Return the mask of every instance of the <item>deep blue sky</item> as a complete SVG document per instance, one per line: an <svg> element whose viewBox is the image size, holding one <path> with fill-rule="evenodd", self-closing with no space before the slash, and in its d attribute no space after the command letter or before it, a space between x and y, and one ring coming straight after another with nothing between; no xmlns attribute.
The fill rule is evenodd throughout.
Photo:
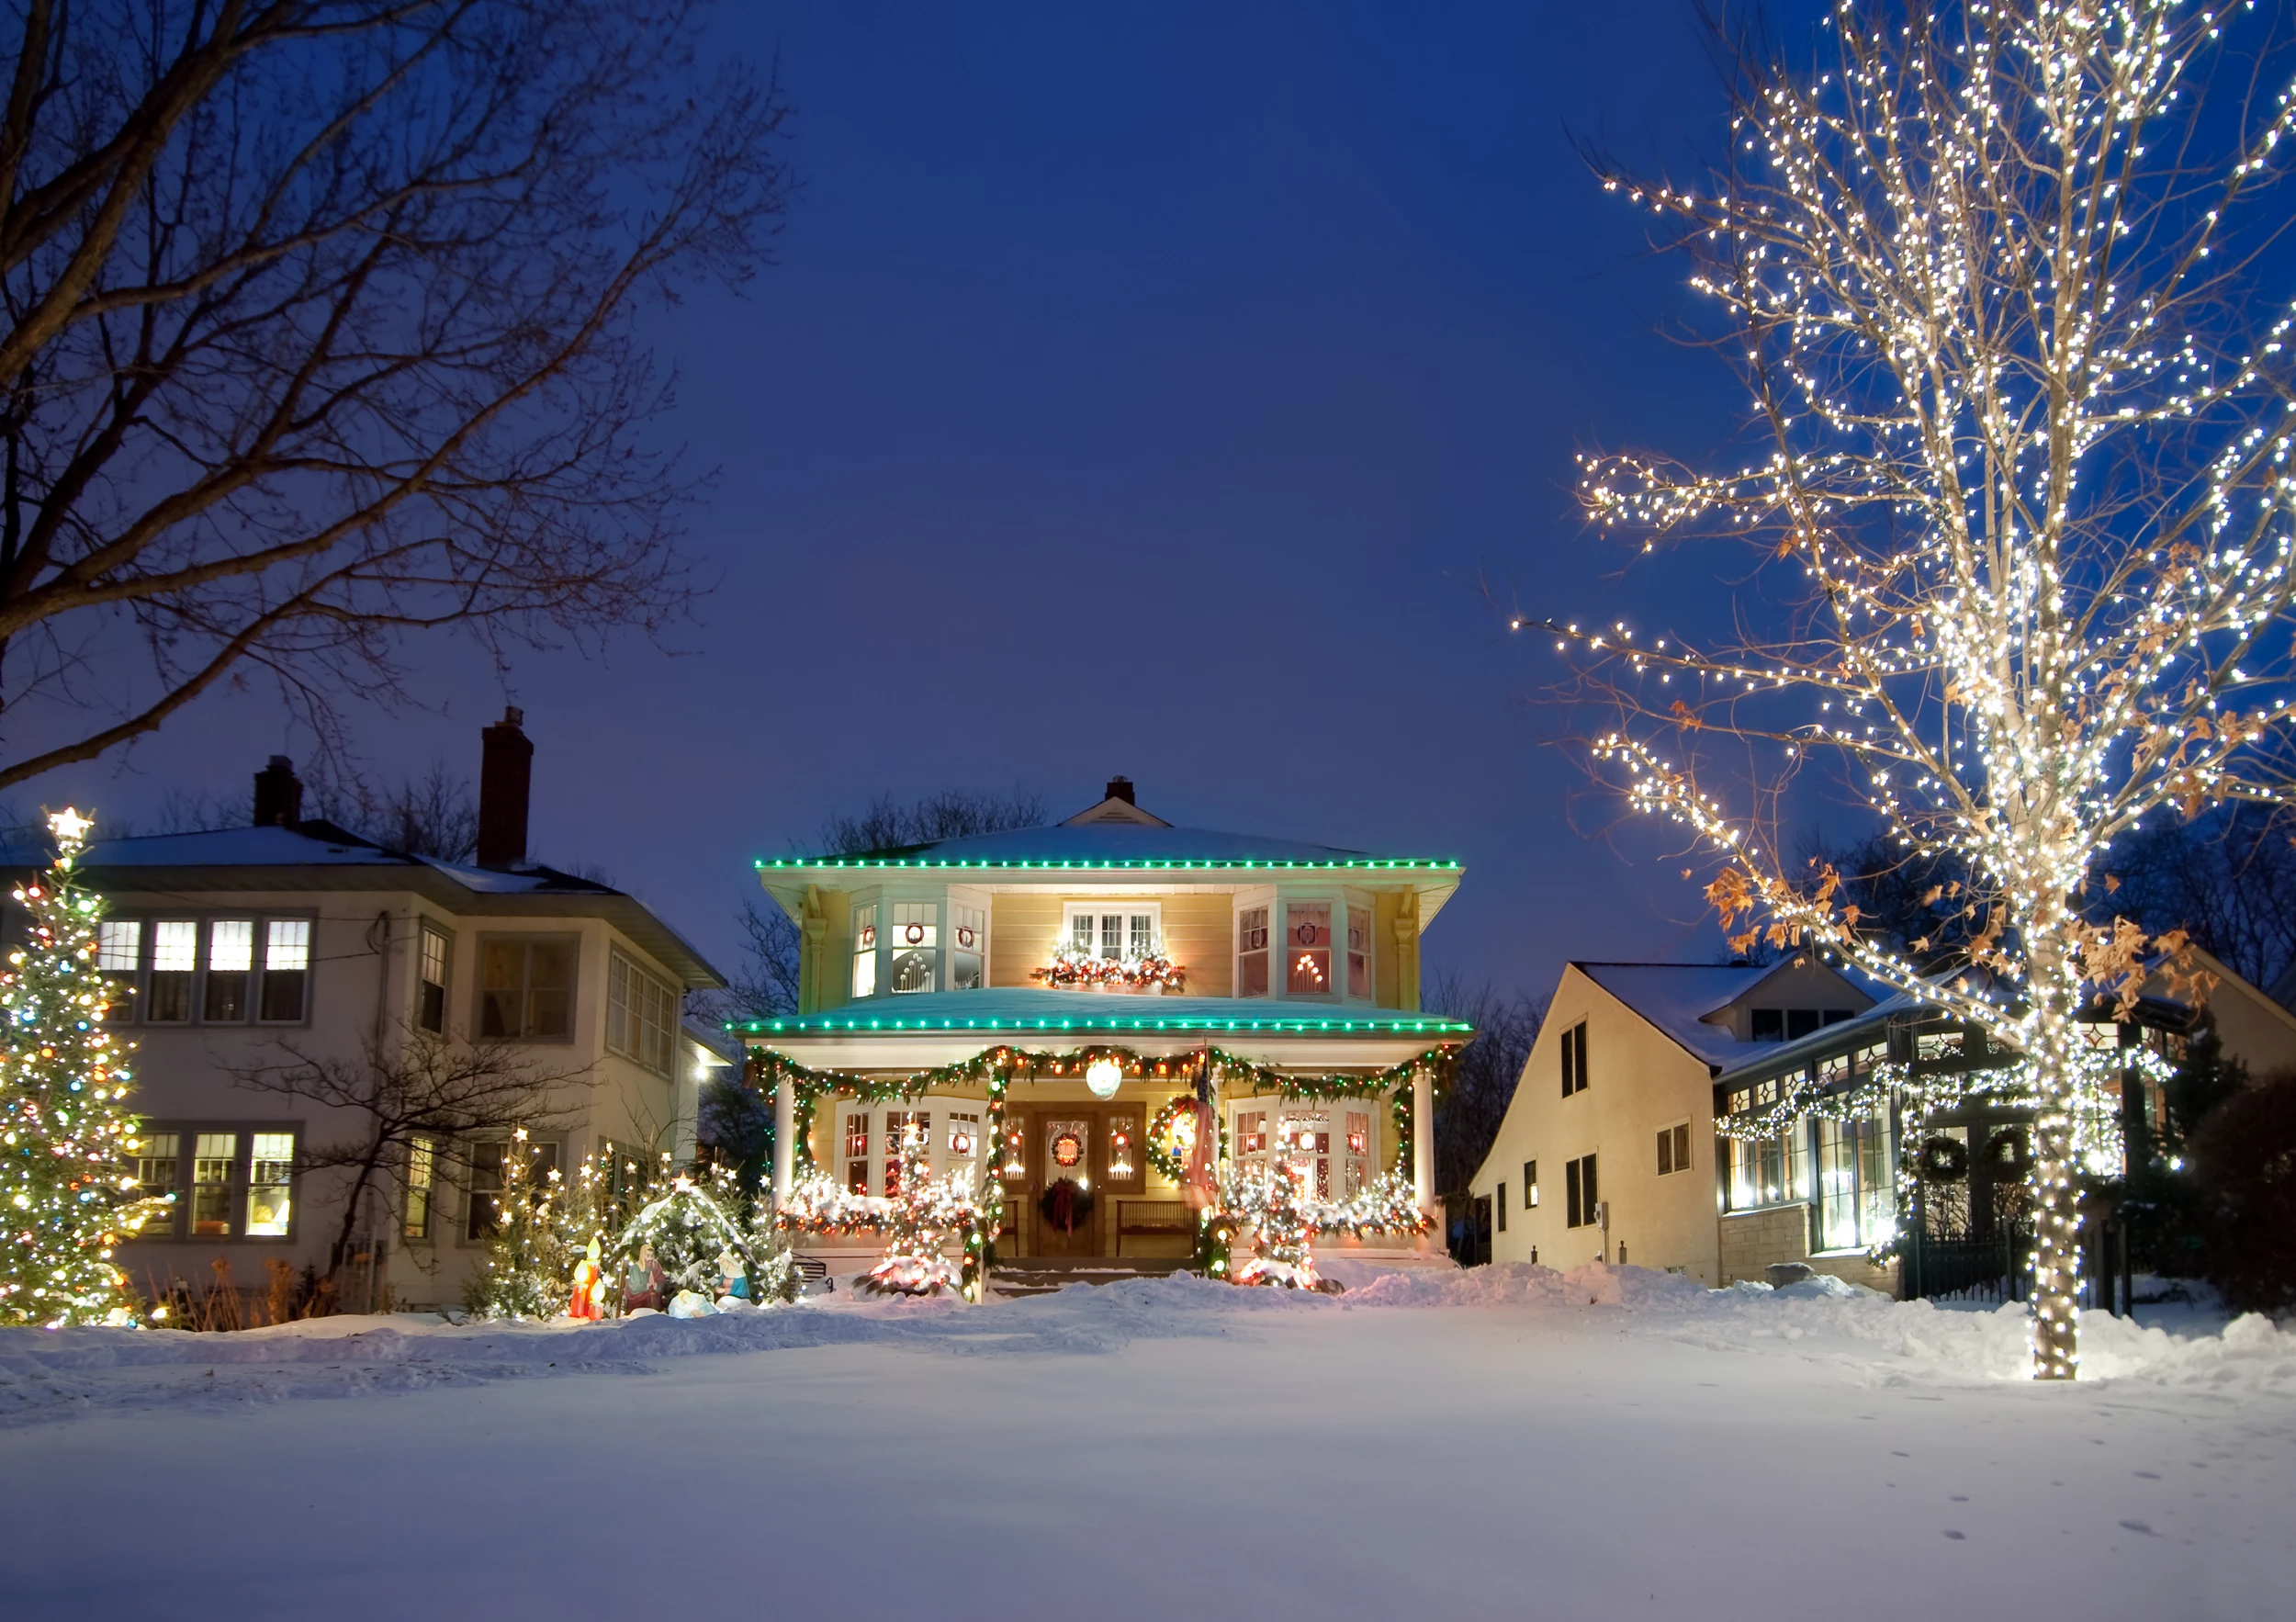
<svg viewBox="0 0 2296 1622"><path fill-rule="evenodd" d="M1651 838L1602 839L1617 814L1553 740L1572 719L1533 702L1553 656L1506 635L1479 580L1539 612L1666 622L1715 606L1723 556L1644 568L1581 526L1570 498L1573 451L1601 439L1702 455L1729 436L1739 403L1719 366L1658 335L1683 302L1681 265L1644 255L1641 222L1587 176L1573 135L1653 164L1717 144L1724 114L1689 0L1615 0L1608 6L1003 7L740 5L724 19L724 49L780 60L802 186L773 268L741 298L696 298L655 327L681 379L668 432L720 477L692 543L713 590L674 655L626 642L605 662L529 657L501 681L445 646L425 656L438 714L366 716L366 765L387 774L444 755L475 778L478 728L512 697L536 744L535 854L602 867L724 959L752 857L805 842L829 811L946 786L1041 788L1059 815L1094 801L1108 774L1131 774L1143 805L1174 821L1465 861L1468 882L1427 939L1431 963L1543 995L1565 957L1711 957L1720 940ZM268 752L303 750L259 696L222 695L130 758L33 785L26 803L75 796L147 824L170 783L242 794Z"/></svg>

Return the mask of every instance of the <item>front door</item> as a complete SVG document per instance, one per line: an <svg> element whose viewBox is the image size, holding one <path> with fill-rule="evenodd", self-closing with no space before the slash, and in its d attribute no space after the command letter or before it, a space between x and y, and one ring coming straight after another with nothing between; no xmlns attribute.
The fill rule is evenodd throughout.
<svg viewBox="0 0 2296 1622"><path fill-rule="evenodd" d="M1064 1106L1048 1109L1037 1116L1037 1177L1033 1179L1035 1254L1045 1256L1086 1256L1098 1255L1101 1211L1098 1207L1100 1176L1096 1166L1097 1112L1086 1108Z"/></svg>

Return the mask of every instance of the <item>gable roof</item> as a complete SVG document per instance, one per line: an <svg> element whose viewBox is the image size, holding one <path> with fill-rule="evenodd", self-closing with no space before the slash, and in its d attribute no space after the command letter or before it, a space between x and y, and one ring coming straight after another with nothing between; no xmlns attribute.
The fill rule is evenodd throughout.
<svg viewBox="0 0 2296 1622"><path fill-rule="evenodd" d="M1753 1052L1775 1053L1778 1043L1740 1042L1727 1028L1705 1022L1706 1017L1736 1002L1773 975L1804 963L1798 952L1769 965L1609 963L1574 961L1570 964L1694 1055L1713 1066L1728 1066ZM1848 974L1842 979L1863 996L1871 994Z"/></svg>
<svg viewBox="0 0 2296 1622"><path fill-rule="evenodd" d="M638 899L612 886L538 864L501 871L443 862L383 847L328 822L312 819L293 826L278 825L95 840L81 852L75 871L89 888L108 895L230 894L255 891L410 890L458 915L603 919L694 989L721 987L726 981L692 945ZM0 869L44 871L52 856L44 843L0 846Z"/></svg>

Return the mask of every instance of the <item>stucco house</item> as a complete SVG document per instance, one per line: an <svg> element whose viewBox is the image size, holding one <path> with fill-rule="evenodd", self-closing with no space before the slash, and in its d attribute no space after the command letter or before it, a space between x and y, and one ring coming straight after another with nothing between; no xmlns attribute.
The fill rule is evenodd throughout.
<svg viewBox="0 0 2296 1622"><path fill-rule="evenodd" d="M483 1044L549 1080L524 1149L537 1174L613 1148L690 1156L697 1081L716 1056L681 1028L684 993L724 984L715 970L651 910L625 892L525 861L531 744L515 710L485 731L478 860L454 864L385 848L301 813L301 787L282 758L257 773L251 825L206 832L95 840L79 860L79 877L109 903L100 935L101 966L127 996L109 1019L131 1048L144 1188L174 1202L123 1249L119 1262L136 1286L161 1296L177 1280L207 1288L219 1258L241 1290L261 1291L273 1260L324 1275L343 1251L335 1282L343 1304L454 1305L483 1253L506 1155L519 1152L506 1126L422 1133L392 1153L354 1201L352 1172L310 1165L317 1153L371 1132L366 1111L242 1084L245 1070L308 1060L373 1070L400 1063L411 1043ZM45 852L20 848L4 858L17 874L44 868Z"/></svg>
<svg viewBox="0 0 2296 1622"><path fill-rule="evenodd" d="M1129 780L1113 779L1101 800L1057 825L857 855L761 862L760 881L802 931L801 1006L793 1014L737 1028L777 1110L775 1190L784 1198L801 1172L825 1172L855 1194L892 1194L904 1129L923 1131L933 1173L1003 1190L1002 1260L1079 1264L1187 1257L1196 1225L1176 1185L1142 1149L1162 1109L1207 1072L1232 1155L1244 1164L1280 1156L1307 1166L1314 1197L1345 1200L1400 1162L1423 1209L1433 1209L1431 1090L1436 1067L1471 1031L1420 1008L1420 939L1461 881L1459 863L1175 827L1139 805ZM840 1271L874 1252L869 1235L814 1235L801 1248ZM1441 1256L1431 1237L1330 1242L1405 1259ZM1116 1056L1095 1073L1087 1053Z"/></svg>

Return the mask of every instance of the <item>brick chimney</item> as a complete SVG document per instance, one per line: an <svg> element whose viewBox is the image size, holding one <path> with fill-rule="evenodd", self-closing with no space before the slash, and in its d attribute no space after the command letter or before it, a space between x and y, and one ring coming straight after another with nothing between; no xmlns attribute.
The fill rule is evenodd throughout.
<svg viewBox="0 0 2296 1622"><path fill-rule="evenodd" d="M533 746L522 730L523 710L507 706L503 720L483 728L476 861L480 867L507 870L523 862L526 853Z"/></svg>
<svg viewBox="0 0 2296 1622"><path fill-rule="evenodd" d="M1129 777L1119 775L1108 781L1105 791L1105 797L1118 799L1129 804L1136 804L1133 786Z"/></svg>
<svg viewBox="0 0 2296 1622"><path fill-rule="evenodd" d="M273 755L266 767L253 775L253 824L257 827L281 826L293 827L301 821L302 787L287 756Z"/></svg>

